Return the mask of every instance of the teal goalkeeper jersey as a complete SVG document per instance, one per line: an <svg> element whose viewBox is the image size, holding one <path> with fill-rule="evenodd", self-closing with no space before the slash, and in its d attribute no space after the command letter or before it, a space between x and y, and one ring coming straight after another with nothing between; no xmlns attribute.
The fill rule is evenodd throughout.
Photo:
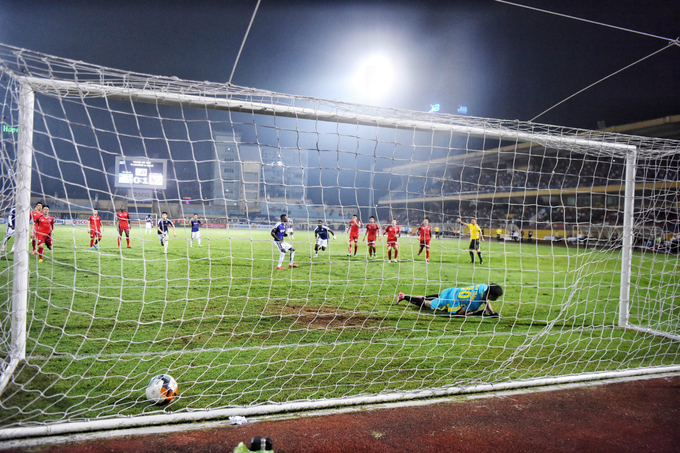
<svg viewBox="0 0 680 453"><path fill-rule="evenodd" d="M450 288L446 289L440 294L438 299L431 301L431 309L442 310L446 309L449 312L455 312L463 308L467 311L478 311L485 301L484 296L489 288L487 284L478 284L461 288Z"/></svg>

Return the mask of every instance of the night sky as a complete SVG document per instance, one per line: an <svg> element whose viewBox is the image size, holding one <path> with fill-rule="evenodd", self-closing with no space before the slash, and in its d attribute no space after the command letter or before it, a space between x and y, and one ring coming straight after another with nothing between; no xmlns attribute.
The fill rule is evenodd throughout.
<svg viewBox="0 0 680 453"><path fill-rule="evenodd" d="M490 1L411 2L289 1L262 0L232 83L291 94L417 110L428 110L431 104L440 103L442 112L454 113L460 104L468 107L468 115L497 118L528 120L582 88L667 45L666 41ZM211 2L191 1L158 2L44 1L0 1L0 42L53 55L126 70L196 80L227 81L256 3L252 0ZM596 128L599 121L615 125L680 113L680 46L676 45L598 85L535 120L539 122L575 127ZM674 39L680 37L680 7L676 1L603 0L584 2L518 0L523 4ZM397 74L394 89L370 103L355 90L349 81L362 58L378 52L390 60Z"/></svg>

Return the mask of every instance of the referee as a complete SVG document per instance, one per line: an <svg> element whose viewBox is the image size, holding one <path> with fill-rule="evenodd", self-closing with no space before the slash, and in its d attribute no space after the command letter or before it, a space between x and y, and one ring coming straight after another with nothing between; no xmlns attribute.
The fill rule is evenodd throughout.
<svg viewBox="0 0 680 453"><path fill-rule="evenodd" d="M480 240L484 242L483 233L481 229L477 223L476 219L472 218L468 224L466 224L470 231L470 239L469 252L471 259L470 264L475 264L474 252L476 252L479 259L480 264L483 264L483 260L482 255L480 249ZM460 217L458 222L463 223Z"/></svg>

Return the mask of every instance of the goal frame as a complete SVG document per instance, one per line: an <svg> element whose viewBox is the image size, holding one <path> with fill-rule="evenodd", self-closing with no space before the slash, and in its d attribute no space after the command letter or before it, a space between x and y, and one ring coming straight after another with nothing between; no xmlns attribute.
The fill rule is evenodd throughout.
<svg viewBox="0 0 680 453"><path fill-rule="evenodd" d="M0 378L0 395L5 388L18 364L26 358L26 323L29 267L28 244L33 141L33 128L35 93L40 92L63 95L82 94L141 102L204 108L357 125L397 128L430 132L437 131L503 140L534 142L546 146L559 146L570 145L612 150L625 154L625 185L618 327L660 336L680 342L680 336L631 324L629 312L632 274L635 179L639 149L635 145L597 140L583 136L553 136L539 133L535 134L507 127L483 128L437 121L435 116L431 122L416 119L394 118L343 111L254 102L231 97L226 86L224 93L205 96L159 91L131 86L116 86L85 82L75 82L24 76L16 78L20 87L19 114L20 118L17 157L16 211L17 215L15 265L13 280L11 316L11 357ZM477 385L470 387L447 387L367 396L278 404L267 404L248 408L222 409L184 413L105 419L87 422L64 422L38 427L0 429L0 439L111 429L157 423L185 422L227 417L231 415L260 415L280 412L385 402L537 386L661 373L680 372L679 365L649 367L514 381L506 383Z"/></svg>

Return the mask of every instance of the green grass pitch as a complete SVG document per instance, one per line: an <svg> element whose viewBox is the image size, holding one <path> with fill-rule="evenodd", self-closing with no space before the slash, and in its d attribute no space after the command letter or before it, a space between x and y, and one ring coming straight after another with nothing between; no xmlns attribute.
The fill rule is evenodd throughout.
<svg viewBox="0 0 680 453"><path fill-rule="evenodd" d="M112 227L107 228L99 251L91 251L85 227L57 226L54 249L41 264L31 255L28 318L27 362L21 364L1 398L2 425L150 413L160 410L145 401L144 387L153 374L170 373L179 383L181 396L164 411L219 408L494 382L680 362L678 342L617 328L621 251L529 244L483 242L484 265L470 265L466 240L432 240L430 264L419 255L417 238L401 238L400 264L386 262L384 243L378 245L379 260L366 261L366 243L361 243L356 257L347 258L347 236L339 233L326 252L313 259L313 233L298 231L293 242L298 269L275 270L278 253L265 230L203 230L202 247L189 248L189 231L180 227L165 256L155 233L146 235L141 228L132 229L131 248L118 249ZM677 300L680 277L677 256L634 253L631 319L639 325L677 329L680 307ZM506 294L493 306L502 319L448 318L404 304L394 305L397 293L432 294L448 287L490 282L501 283ZM7 356L13 255L4 253L0 262L3 350Z"/></svg>

